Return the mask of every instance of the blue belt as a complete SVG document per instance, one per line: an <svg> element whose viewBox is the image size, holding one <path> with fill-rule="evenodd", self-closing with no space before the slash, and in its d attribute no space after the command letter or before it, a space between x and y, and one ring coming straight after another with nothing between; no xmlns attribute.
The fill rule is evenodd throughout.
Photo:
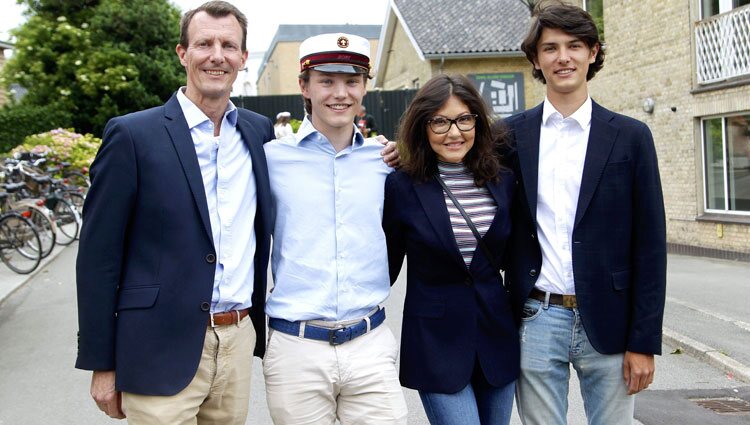
<svg viewBox="0 0 750 425"><path fill-rule="evenodd" d="M328 341L331 346L339 345L363 335L369 331L373 330L385 321L385 312L384 308L380 308L367 318L360 321L352 325L341 328L332 329L313 325L306 323L304 329L304 338L323 341ZM269 328L291 335L300 336L300 322L291 322L283 319L275 318L269 318ZM368 319L370 321L368 330Z"/></svg>

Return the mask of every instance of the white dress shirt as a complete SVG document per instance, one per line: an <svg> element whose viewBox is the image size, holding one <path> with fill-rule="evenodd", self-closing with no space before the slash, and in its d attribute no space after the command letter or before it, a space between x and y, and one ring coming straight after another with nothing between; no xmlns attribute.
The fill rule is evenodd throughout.
<svg viewBox="0 0 750 425"><path fill-rule="evenodd" d="M535 285L540 290L560 294L574 295L575 291L572 256L572 235L590 130L592 106L591 98L587 98L581 107L565 119L546 98L544 103L539 145L539 158L537 198L537 221L539 241L542 252L542 265L539 277Z"/></svg>
<svg viewBox="0 0 750 425"><path fill-rule="evenodd" d="M191 100L186 97L182 88L178 92L177 97L188 125L195 148L205 190L212 234L217 259L211 306L211 312L220 312L251 307L254 277L254 259L256 244L254 226L257 203L256 186L250 153L237 127L238 112L235 106L229 101L221 122L220 135L214 136L214 124Z"/></svg>
<svg viewBox="0 0 750 425"><path fill-rule="evenodd" d="M364 139L359 131L355 130L351 146L337 152L325 136L316 130L306 117L296 134L264 144L269 171L273 201L276 209L276 217L273 238L272 267L274 288L266 304L267 316L291 321L314 320L342 321L363 317L386 299L390 290L387 251L382 223L385 178L393 170L385 164L380 153L383 146L374 139Z"/></svg>

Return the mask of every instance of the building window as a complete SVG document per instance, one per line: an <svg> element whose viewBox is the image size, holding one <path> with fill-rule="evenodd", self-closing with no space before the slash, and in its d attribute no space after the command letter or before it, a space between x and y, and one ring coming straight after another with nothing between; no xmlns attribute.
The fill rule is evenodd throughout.
<svg viewBox="0 0 750 425"><path fill-rule="evenodd" d="M736 115L706 119L702 121L703 142L705 210L709 212L729 213L746 215L750 215L750 115Z"/></svg>
<svg viewBox="0 0 750 425"><path fill-rule="evenodd" d="M701 17L703 20L712 16L727 12L735 8L750 4L750 0L701 0Z"/></svg>
<svg viewBox="0 0 750 425"><path fill-rule="evenodd" d="M600 39L603 41L604 39L604 32L603 9L603 0L584 0L583 4L585 9L592 17L597 27L599 34Z"/></svg>

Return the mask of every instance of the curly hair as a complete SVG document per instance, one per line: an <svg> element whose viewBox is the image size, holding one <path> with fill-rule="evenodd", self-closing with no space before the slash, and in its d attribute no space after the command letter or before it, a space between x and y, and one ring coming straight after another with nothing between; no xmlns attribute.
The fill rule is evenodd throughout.
<svg viewBox="0 0 750 425"><path fill-rule="evenodd" d="M601 42L595 23L590 14L581 8L557 1L538 2L534 10L529 31L521 45L521 49L532 64L532 75L546 85L546 80L541 71L533 66L537 59L537 45L545 28L556 29L581 40L590 48L599 47L594 63L590 64L586 75L587 81L591 80L603 67L605 56L604 47Z"/></svg>
<svg viewBox="0 0 750 425"><path fill-rule="evenodd" d="M427 131L428 121L446 102L451 96L455 96L468 107L472 114L477 114L474 144L463 160L464 165L472 173L476 186L482 186L488 181L497 181L501 170L505 168L501 154L502 146L507 144L508 131L502 123L493 124L487 106L473 84L464 75L447 75L443 74L434 77L421 87L403 115L400 123L397 137L402 163L402 169L414 179L423 182L431 178L438 172L437 165L438 159L429 142Z"/></svg>

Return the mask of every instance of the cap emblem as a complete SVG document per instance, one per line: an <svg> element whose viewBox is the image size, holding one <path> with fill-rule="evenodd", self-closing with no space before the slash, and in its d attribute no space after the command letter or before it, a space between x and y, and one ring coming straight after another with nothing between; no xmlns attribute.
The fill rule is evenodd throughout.
<svg viewBox="0 0 750 425"><path fill-rule="evenodd" d="M347 37L346 37L343 36L338 38L337 43L338 47L343 48L347 48L349 45L349 41Z"/></svg>

